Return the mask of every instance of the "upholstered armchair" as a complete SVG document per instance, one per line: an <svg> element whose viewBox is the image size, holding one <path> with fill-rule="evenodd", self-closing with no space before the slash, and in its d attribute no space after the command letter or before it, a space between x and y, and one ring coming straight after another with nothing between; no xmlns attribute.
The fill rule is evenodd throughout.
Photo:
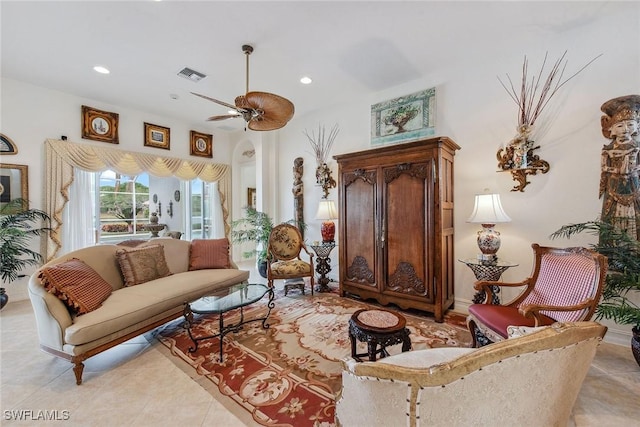
<svg viewBox="0 0 640 427"><path fill-rule="evenodd" d="M507 329L508 325L534 327L548 325L557 322L572 322L589 320L593 315L601 297L604 281L608 266L606 257L586 248L561 248L543 247L533 243L534 263L532 275L521 282L509 283L486 281L479 281L475 283L476 290L484 290L486 297L483 304L471 304L467 323L473 338L473 347L507 339ZM495 305L491 303L493 299L493 290L494 286L507 287L523 287L523 292L512 301L503 305Z"/></svg>
<svg viewBox="0 0 640 427"><path fill-rule="evenodd" d="M314 282L314 278L313 253L309 252L304 243L300 231L294 226L290 224L280 224L272 229L268 240L267 257L267 278L269 287L273 287L273 281L279 279L289 279L310 277L311 291L313 296ZM308 262L302 259L300 255L304 251L309 258Z"/></svg>
<svg viewBox="0 0 640 427"><path fill-rule="evenodd" d="M524 335L480 348L439 348L405 352L373 362L358 362L350 358L343 360L342 388L336 402L336 423L341 426L421 426L566 426L574 404L597 348L607 328L595 322L572 323L557 323Z"/></svg>

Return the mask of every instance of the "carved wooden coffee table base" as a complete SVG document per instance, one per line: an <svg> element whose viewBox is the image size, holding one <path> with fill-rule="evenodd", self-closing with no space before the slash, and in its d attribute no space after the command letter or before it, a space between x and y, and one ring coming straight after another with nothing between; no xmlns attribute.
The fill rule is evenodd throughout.
<svg viewBox="0 0 640 427"><path fill-rule="evenodd" d="M410 330L406 328L406 319L401 315L392 311L376 309L370 310L362 309L355 312L352 316L349 322L349 336L351 344L351 356L358 361L362 361L361 357L367 356L370 361L375 361L379 353L381 359L389 355L385 347L392 345L402 343L402 353L411 350ZM357 340L367 343L368 349L367 353L356 354L356 350Z"/></svg>

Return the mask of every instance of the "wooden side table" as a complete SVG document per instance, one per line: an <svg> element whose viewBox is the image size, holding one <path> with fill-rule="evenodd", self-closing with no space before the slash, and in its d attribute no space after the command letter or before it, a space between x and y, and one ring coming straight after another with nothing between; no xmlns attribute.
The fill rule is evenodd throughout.
<svg viewBox="0 0 640 427"><path fill-rule="evenodd" d="M503 272L512 267L518 266L518 264L500 259L489 261L481 260L474 258L467 259L460 259L459 261L467 265L473 272L477 280L495 281L499 280ZM492 292L493 293L492 304L499 305L500 301L498 293L500 292L499 286L491 286ZM486 297L484 290L480 290L474 295L473 302L477 304L482 303Z"/></svg>
<svg viewBox="0 0 640 427"><path fill-rule="evenodd" d="M331 270L329 255L336 245L333 243L324 243L317 245L309 245L316 254L317 256L316 271L320 276L317 281L318 284L316 288L316 292L330 292L331 288L327 284L331 281L326 276Z"/></svg>
<svg viewBox="0 0 640 427"><path fill-rule="evenodd" d="M349 322L349 335L351 346L351 356L356 360L361 361L360 357L367 356L370 361L375 361L379 353L381 358L389 356L386 347L392 345L402 343L402 353L411 350L410 330L406 327L406 319L400 314L392 311L376 309L371 310L365 309L360 309L353 314ZM356 348L357 340L367 342L368 348L367 353L356 354Z"/></svg>

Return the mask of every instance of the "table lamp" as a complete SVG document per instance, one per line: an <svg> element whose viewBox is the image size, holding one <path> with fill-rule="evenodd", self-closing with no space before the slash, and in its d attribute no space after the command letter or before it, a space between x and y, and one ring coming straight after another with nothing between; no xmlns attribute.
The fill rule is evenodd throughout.
<svg viewBox="0 0 640 427"><path fill-rule="evenodd" d="M475 205L472 214L466 221L470 223L480 223L483 229L477 232L477 240L478 246L481 252L478 256L478 260L489 261L494 261L498 258L496 254L501 245L500 233L494 230L495 223L511 222L511 218L505 213L502 207L499 194L483 194L475 196Z"/></svg>
<svg viewBox="0 0 640 427"><path fill-rule="evenodd" d="M323 220L321 228L321 232L323 240L323 244L328 243L333 243L335 234L335 225L333 220L338 218L336 206L334 200L322 199L319 204L316 219Z"/></svg>

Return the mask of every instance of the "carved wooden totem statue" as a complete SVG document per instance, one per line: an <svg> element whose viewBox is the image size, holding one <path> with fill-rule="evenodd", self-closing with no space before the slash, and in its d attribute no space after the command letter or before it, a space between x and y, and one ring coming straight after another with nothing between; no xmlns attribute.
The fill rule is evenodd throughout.
<svg viewBox="0 0 640 427"><path fill-rule="evenodd" d="M629 95L612 99L604 103L600 109L606 114L601 117L602 133L611 142L603 146L601 157L601 175L599 195L603 200L601 220L626 230L630 236L640 240L640 136L639 132L640 124L640 95Z"/></svg>
<svg viewBox="0 0 640 427"><path fill-rule="evenodd" d="M304 238L304 227L299 226L304 223L304 200L303 196L304 190L304 185L302 180L303 172L303 158L299 157L294 160L293 174L294 178L292 191L294 199L294 209L296 226L299 228L303 238Z"/></svg>

